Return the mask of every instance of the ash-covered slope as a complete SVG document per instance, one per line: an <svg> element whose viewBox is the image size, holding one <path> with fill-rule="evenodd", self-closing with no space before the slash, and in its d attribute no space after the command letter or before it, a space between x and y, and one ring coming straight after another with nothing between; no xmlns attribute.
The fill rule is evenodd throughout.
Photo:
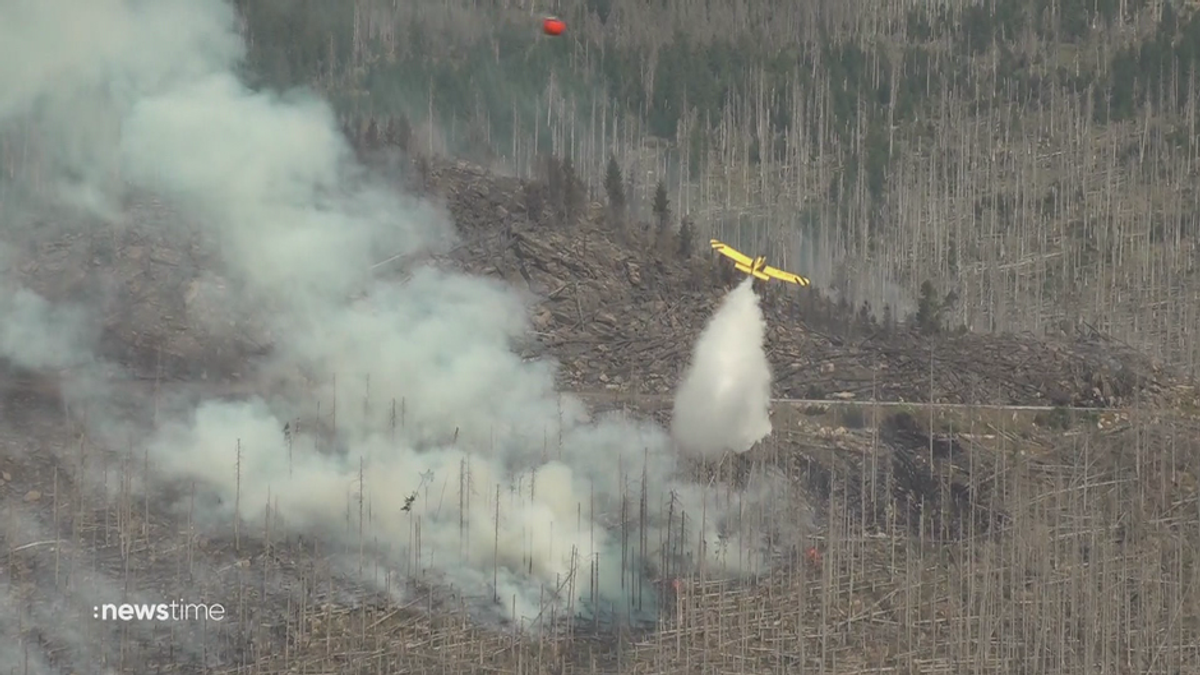
<svg viewBox="0 0 1200 675"><path fill-rule="evenodd" d="M654 245L644 234L613 231L593 203L582 221L567 227L541 210L531 215L525 203L544 188L463 163L434 160L409 176L429 197L443 201L456 223L462 241L446 258L430 261L500 278L529 291L534 335L525 348L528 355L552 356L561 363L560 381L565 388L585 392L610 389L666 394L677 385L691 346L722 295L737 278L704 251L687 261ZM925 336L903 325L884 328L829 300L820 290L771 285L764 290L763 309L768 321L767 344L775 378L774 396L789 398L838 398L1034 405L1131 405L1177 395L1178 380L1135 353L1096 336L1054 340L973 334ZM225 312L237 304L237 294L208 263L204 242L178 236L186 227L151 198L133 200L119 226L55 227L30 243L15 271L20 283L51 300L73 298L85 302L103 326L107 355L144 377L218 380L245 379L252 371L252 357L269 352L273 338L243 312ZM374 274L403 275L411 260L390 260L383 254Z"/></svg>

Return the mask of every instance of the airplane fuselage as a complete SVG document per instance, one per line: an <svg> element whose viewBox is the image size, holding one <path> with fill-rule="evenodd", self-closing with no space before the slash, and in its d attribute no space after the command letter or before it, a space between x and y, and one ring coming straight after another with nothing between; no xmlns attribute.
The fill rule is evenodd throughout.
<svg viewBox="0 0 1200 675"><path fill-rule="evenodd" d="M762 271L766 264L766 256L758 256L752 261L751 265L747 265L740 263L735 263L735 268L744 273L749 274L761 280L768 280L771 278Z"/></svg>

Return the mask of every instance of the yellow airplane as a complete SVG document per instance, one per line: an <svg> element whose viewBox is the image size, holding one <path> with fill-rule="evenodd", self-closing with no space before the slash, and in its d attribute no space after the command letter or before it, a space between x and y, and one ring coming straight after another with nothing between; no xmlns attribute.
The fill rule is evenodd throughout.
<svg viewBox="0 0 1200 675"><path fill-rule="evenodd" d="M710 243L713 250L731 259L735 264L735 269L763 280L775 279L803 286L810 286L810 279L766 265L766 256L760 256L752 259L729 246L713 238Z"/></svg>

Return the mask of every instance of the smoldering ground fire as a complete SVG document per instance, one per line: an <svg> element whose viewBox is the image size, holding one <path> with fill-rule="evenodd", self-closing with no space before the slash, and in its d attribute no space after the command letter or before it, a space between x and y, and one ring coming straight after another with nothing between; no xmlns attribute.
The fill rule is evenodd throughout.
<svg viewBox="0 0 1200 675"><path fill-rule="evenodd" d="M297 371L319 374L313 391L270 392L245 401L208 400L161 418L144 436L155 474L162 480L191 479L220 498L201 519L223 528L234 518L257 520L268 502L294 530L377 542L376 555L411 573L427 570L524 618L542 614L548 601L565 610L632 607L639 597L632 580L671 558L705 558L710 567L736 573L760 570L768 563L759 544L782 488L764 476L743 494L715 495L686 478L663 428L618 416L592 419L578 400L555 391L553 363L523 361L511 347L528 330L523 298L499 282L420 267L402 282L370 274L377 257L444 249L455 238L448 219L433 206L400 195L356 166L327 104L309 94L252 91L236 75L244 47L231 6L216 0L167 0L150 4L120 0L75 5L57 0L4 7L0 16L0 82L0 125L27 128L43 154L52 200L80 209L106 227L130 226L111 220L127 193L154 194L178 215L153 224L163 236L184 236L184 221L201 230L215 264L204 273L238 291L216 316L188 315L196 326L218 334L252 322L262 325L271 350L253 366L262 378L294 382ZM125 441L136 422L101 404L113 394L94 379L74 392L95 437ZM746 354L753 391L761 389L761 329L751 320ZM280 429L291 420L311 418L314 400L324 402L322 425L302 424L286 439ZM371 517L351 535L343 525L352 502ZM14 360L30 360L31 340L0 342ZM38 314L9 312L2 319L45 331ZM373 406L347 413L345 401L365 396L367 378ZM5 238L17 243L30 234L6 223ZM76 31L62 31L61 18L69 7ZM705 401L701 385L688 390L696 406ZM92 350L75 347L73 357L92 359ZM397 425L392 401L403 408L403 423ZM83 328L73 334L87 344L92 336ZM669 541L664 532L687 533Z"/></svg>

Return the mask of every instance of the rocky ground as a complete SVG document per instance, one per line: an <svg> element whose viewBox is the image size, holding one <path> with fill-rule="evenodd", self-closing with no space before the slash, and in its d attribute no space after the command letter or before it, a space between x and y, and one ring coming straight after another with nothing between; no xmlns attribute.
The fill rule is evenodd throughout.
<svg viewBox="0 0 1200 675"><path fill-rule="evenodd" d="M654 630L629 632L575 625L533 636L476 626L437 580L395 581L360 557L299 536L277 520L262 532L202 527L186 513L161 511L134 488L144 467L120 449L97 448L58 407L53 374L7 369L0 407L0 502L8 516L0 531L6 589L0 639L21 649L0 652L0 668L14 672L155 672L566 673L831 672L1096 672L1199 672L1200 602L1196 583L1198 445L1188 381L1128 348L1087 332L1050 339L945 333L928 336L902 323L881 325L813 290L776 286L764 290L777 398L1105 407L1107 412L935 411L922 406L777 405L773 436L738 461L695 468L718 489L733 489L750 470L781 472L805 493L817 526L804 550L782 551L780 568L752 584L724 585L699 574L662 582L666 612ZM534 334L522 349L559 360L562 388L583 392L596 408L620 407L662 419L691 346L732 277L703 250L688 261L643 235L612 230L595 204L581 222L567 227L549 214L541 187L448 160L427 164L408 179L445 202L461 234L461 245L433 262L505 279L537 298L530 310ZM194 381L209 389L252 390L246 358L270 352L270 337L251 324L213 329L224 291L198 240L183 249L153 231L172 215L151 199L132 204L122 230L49 231L31 246L17 272L22 283L52 299L86 298L103 313L105 354L144 377ZM132 586L179 594L199 587L225 598L239 619L202 634L80 622L69 610L89 593ZM106 489L91 488L81 475L103 475Z"/></svg>

